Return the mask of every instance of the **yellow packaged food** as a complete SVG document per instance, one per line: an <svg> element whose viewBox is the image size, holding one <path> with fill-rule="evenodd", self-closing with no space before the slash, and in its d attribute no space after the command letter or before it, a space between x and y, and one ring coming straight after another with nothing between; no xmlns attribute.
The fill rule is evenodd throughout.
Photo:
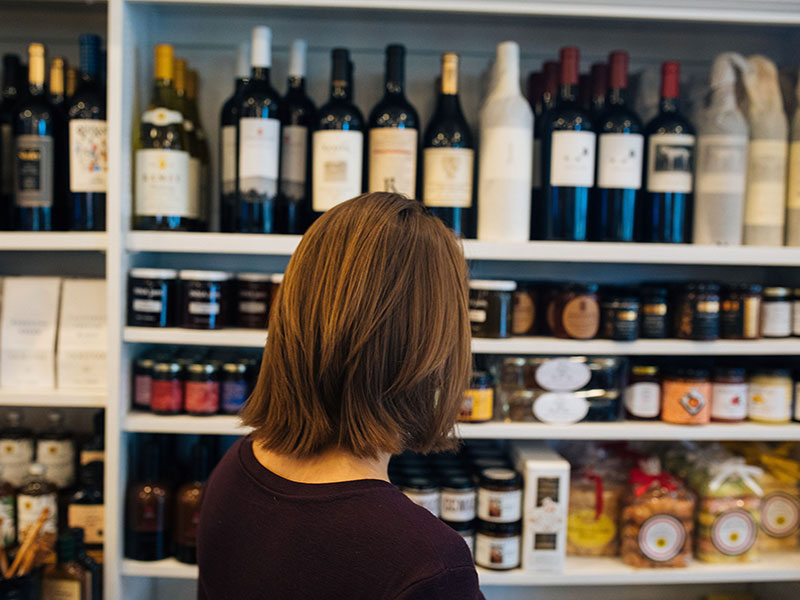
<svg viewBox="0 0 800 600"><path fill-rule="evenodd" d="M617 556L619 552L619 522L621 498L625 487L595 473L582 473L571 481L567 533L567 554L577 556Z"/></svg>

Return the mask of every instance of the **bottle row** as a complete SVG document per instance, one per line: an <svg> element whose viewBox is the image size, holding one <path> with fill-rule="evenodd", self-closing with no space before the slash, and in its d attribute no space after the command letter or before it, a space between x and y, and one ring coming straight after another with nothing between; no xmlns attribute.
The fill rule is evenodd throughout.
<svg viewBox="0 0 800 600"><path fill-rule="evenodd" d="M631 363L622 357L574 357L560 358L538 357L489 357L480 355L476 358L479 369L474 372L459 415L461 422L505 421L568 424L584 421L657 420L678 425L704 425L713 421L732 423L746 421L774 424L800 421L800 376L787 366L787 361L774 359L758 361L745 367L733 361L683 360L660 361L638 360Z"/></svg>
<svg viewBox="0 0 800 600"><path fill-rule="evenodd" d="M703 341L723 339L753 340L763 338L786 338L800 335L800 291L786 287L739 283L724 285L709 282L669 283L648 283L623 287L592 284L546 282L542 283L495 280L471 280L470 284L469 313L473 338L504 338L512 336L553 336L559 338L584 339L602 338L620 341L633 341L639 338L656 339L672 338Z"/></svg>
<svg viewBox="0 0 800 600"><path fill-rule="evenodd" d="M80 68L69 68L66 59L59 57L50 60L49 81L46 75L45 46L40 43L29 44L27 67L15 53L3 55L3 78L0 107L0 230L48 231L53 230L98 231L105 229L107 178L107 145L105 55L100 37L84 33L80 38Z"/></svg>

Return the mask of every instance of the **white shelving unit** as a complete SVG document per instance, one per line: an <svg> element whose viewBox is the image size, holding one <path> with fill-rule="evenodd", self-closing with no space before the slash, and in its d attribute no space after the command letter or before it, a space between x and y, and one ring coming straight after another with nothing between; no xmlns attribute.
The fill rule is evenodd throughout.
<svg viewBox="0 0 800 600"><path fill-rule="evenodd" d="M66 389L46 390L24 389L20 390L0 389L0 406L18 407L55 408L105 408L107 401L107 391L92 389L88 390Z"/></svg>
<svg viewBox="0 0 800 600"><path fill-rule="evenodd" d="M105 252L107 245L107 234L103 232L0 232L0 251L25 251L86 252Z"/></svg>

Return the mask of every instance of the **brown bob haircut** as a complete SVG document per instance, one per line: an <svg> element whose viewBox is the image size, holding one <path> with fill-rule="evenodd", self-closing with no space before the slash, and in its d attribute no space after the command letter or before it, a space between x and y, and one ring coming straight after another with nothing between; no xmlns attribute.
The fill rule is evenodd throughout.
<svg viewBox="0 0 800 600"><path fill-rule="evenodd" d="M468 381L471 364L467 266L456 236L417 201L394 193L372 193L360 195L326 212L308 230L291 259L270 311L269 331L257 385L242 414L243 423L254 428L254 438L268 450L304 458L336 446L360 457L376 457L380 452L399 453L406 449L425 452L451 449L457 442L450 436Z"/></svg>

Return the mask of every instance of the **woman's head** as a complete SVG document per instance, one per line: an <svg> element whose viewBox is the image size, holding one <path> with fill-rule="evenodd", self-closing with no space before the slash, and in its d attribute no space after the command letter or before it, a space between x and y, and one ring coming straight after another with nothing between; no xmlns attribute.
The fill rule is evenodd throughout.
<svg viewBox="0 0 800 600"><path fill-rule="evenodd" d="M455 236L417 201L392 193L368 193L337 206L319 218L306 233L289 264L270 313L269 333L257 386L243 413L244 423L255 428L255 437L268 449L284 454L310 456L337 446L364 458L383 452L397 453L405 449L426 452L451 447L450 433L467 383L471 364L466 262Z"/></svg>

